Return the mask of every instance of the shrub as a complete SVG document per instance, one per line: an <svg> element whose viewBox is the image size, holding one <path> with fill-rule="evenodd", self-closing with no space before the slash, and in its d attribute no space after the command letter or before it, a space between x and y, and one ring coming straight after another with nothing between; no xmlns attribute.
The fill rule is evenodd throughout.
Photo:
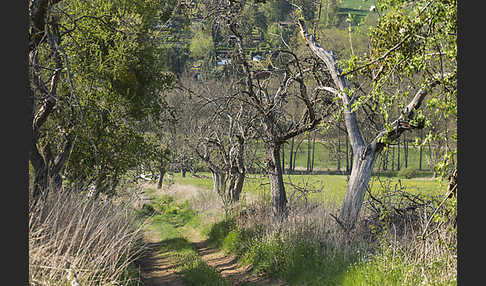
<svg viewBox="0 0 486 286"><path fill-rule="evenodd" d="M409 179L416 177L418 175L418 171L415 169L408 167L410 168L405 168L400 170L397 175L399 176L397 177Z"/></svg>
<svg viewBox="0 0 486 286"><path fill-rule="evenodd" d="M151 215L155 214L155 210L152 205L148 204L143 204L142 208L139 212L138 210L138 216L140 217L153 216Z"/></svg>

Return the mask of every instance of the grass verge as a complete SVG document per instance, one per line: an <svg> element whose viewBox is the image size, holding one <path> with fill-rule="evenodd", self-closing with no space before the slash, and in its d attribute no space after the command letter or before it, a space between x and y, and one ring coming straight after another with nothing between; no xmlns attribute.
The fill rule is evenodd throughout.
<svg viewBox="0 0 486 286"><path fill-rule="evenodd" d="M374 228L362 221L362 225L353 233L346 235L326 219L323 210L301 208L293 210L286 222L278 223L265 220L266 215L257 215L264 210L258 208L253 215L258 217L249 224L242 225L238 219L227 219L213 225L209 233L209 238L214 244L228 252L234 253L243 264L251 264L255 272L263 272L286 281L290 285L421 285L456 285L456 240L451 221L436 222L425 237L421 236L426 227L422 216L401 226L395 223L388 223L384 217L382 221L375 222L381 224L381 229Z"/></svg>

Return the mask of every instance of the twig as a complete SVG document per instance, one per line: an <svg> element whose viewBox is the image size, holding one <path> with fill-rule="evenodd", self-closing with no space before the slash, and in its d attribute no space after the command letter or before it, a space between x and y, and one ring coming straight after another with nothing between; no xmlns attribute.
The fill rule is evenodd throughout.
<svg viewBox="0 0 486 286"><path fill-rule="evenodd" d="M339 226L346 232L348 231L348 229L338 217L331 213L329 213L330 216L335 219Z"/></svg>

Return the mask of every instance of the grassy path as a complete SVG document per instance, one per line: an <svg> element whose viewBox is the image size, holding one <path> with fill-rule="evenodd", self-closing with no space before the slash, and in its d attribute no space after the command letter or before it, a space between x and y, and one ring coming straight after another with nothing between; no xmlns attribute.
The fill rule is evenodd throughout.
<svg viewBox="0 0 486 286"><path fill-rule="evenodd" d="M159 239L160 235L155 232L146 231L144 235L145 240L149 243L149 254L144 258L141 266L143 283L147 286L165 285L172 286L181 286L185 285L182 275L176 271L180 264L173 259L169 253L163 251L164 247L164 242Z"/></svg>
<svg viewBox="0 0 486 286"><path fill-rule="evenodd" d="M221 250L212 246L208 240L202 237L198 231L190 227L185 230L186 237L191 241L201 259L208 265L214 269L219 273L233 285L244 285L248 286L252 285L256 286L265 285L286 285L282 282L264 275L258 275L251 272L251 266L243 266L238 263L236 258L232 255L226 254Z"/></svg>
<svg viewBox="0 0 486 286"><path fill-rule="evenodd" d="M153 286L166 285L171 286L192 285L225 286L230 285L249 286L272 285L286 285L282 282L272 279L263 275L256 275L251 272L251 267L246 267L239 265L235 257L227 254L212 245L200 232L185 221L180 220L186 215L182 213L169 216L162 213L156 215L151 218L144 231L144 237L149 245L148 254L142 259L141 268L143 282L145 286ZM179 190L183 191L187 186L175 184L171 187L171 193L175 193ZM152 205L156 203L161 194L156 191L150 193Z"/></svg>

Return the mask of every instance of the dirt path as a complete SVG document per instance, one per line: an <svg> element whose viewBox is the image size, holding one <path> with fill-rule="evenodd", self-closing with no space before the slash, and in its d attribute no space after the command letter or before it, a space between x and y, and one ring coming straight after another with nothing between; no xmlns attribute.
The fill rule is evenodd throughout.
<svg viewBox="0 0 486 286"><path fill-rule="evenodd" d="M191 242L198 254L205 263L213 268L234 285L246 285L250 286L271 285L286 285L281 281L270 278L264 275L258 275L251 273L251 267L244 267L238 264L236 258L231 255L227 255L218 248L211 247L207 240L202 237L199 232L187 226L184 232L184 238ZM178 264L173 262L166 253L159 253L163 242L158 239L156 234L149 232L144 232L144 238L149 244L150 250L146 257L143 258L141 263L142 281L144 286L181 286L185 285L182 275L177 273ZM169 192L175 193L179 190L183 192L190 190L189 194L194 195L194 191L198 191L197 187L174 184Z"/></svg>
<svg viewBox="0 0 486 286"><path fill-rule="evenodd" d="M226 255L224 252L217 248L211 247L207 240L203 239L197 231L189 229L185 237L192 243L198 254L205 263L217 270L220 274L234 285L250 285L254 286L267 285L286 285L281 281L269 278L265 275L256 275L251 272L251 267L239 265L235 257L231 255Z"/></svg>
<svg viewBox="0 0 486 286"><path fill-rule="evenodd" d="M150 232L144 232L144 238L148 243L149 249L147 256L142 259L141 264L142 281L144 286L159 286L163 285L170 286L184 286L185 284L182 275L177 273L178 264L171 261L167 254L160 254L159 250L163 243L157 239L157 236Z"/></svg>

